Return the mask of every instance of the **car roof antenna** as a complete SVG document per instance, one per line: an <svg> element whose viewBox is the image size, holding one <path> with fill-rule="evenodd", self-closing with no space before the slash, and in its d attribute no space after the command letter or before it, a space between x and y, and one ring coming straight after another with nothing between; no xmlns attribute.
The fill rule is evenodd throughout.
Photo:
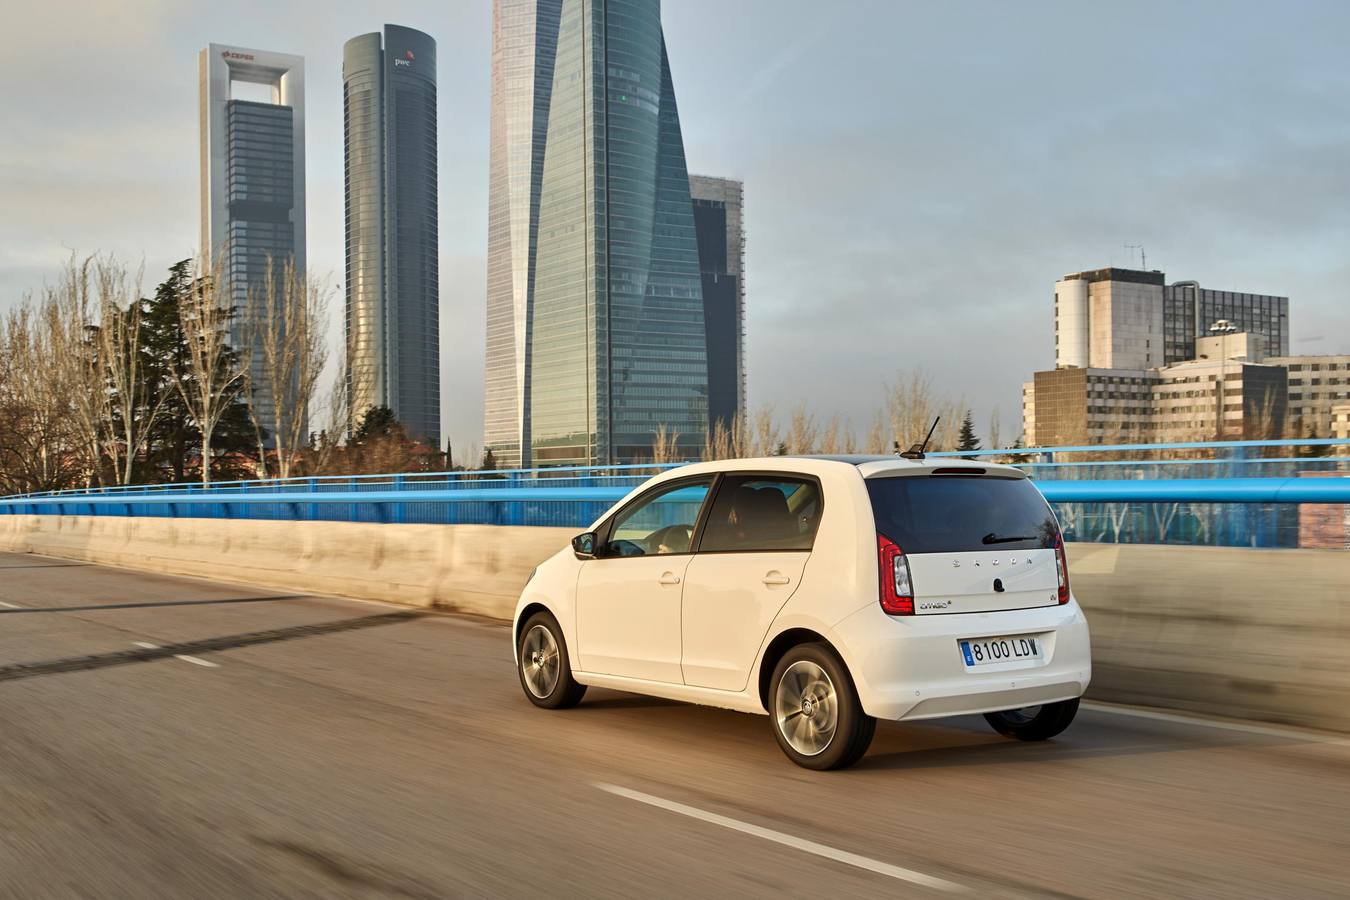
<svg viewBox="0 0 1350 900"><path fill-rule="evenodd" d="M911 446L909 450L903 452L899 452L899 444L897 440L895 443L895 448L899 456L906 459L917 460L921 460L925 458L925 450L939 422L941 417L937 416L934 421L922 443L917 443Z"/></svg>

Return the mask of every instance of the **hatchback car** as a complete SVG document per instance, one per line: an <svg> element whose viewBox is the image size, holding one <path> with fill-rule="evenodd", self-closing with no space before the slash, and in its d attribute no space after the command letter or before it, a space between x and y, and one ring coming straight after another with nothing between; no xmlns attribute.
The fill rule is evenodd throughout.
<svg viewBox="0 0 1350 900"><path fill-rule="evenodd" d="M576 705L590 685L768 715L777 743L791 760L810 769L844 768L861 758L872 740L876 719L906 721L981 712L999 733L1026 741L1050 738L1070 725L1090 678L1089 632L1071 589L1060 528L1045 499L1020 469L960 460L887 457L776 457L701 463L680 467L648 480L534 572L518 601L513 630L519 679L529 701L552 710Z"/></svg>

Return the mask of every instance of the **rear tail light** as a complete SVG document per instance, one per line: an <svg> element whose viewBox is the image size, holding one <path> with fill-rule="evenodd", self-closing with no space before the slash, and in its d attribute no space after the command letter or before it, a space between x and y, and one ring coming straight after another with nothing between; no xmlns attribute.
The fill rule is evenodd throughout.
<svg viewBox="0 0 1350 900"><path fill-rule="evenodd" d="M886 613L892 615L913 615L915 611L913 593L908 562L901 548L887 537L878 534L879 577L880 587L880 604Z"/></svg>
<svg viewBox="0 0 1350 900"><path fill-rule="evenodd" d="M1062 605L1069 602L1070 594L1067 559L1062 535L1057 535L1055 543L1055 553L1058 581L1058 602Z"/></svg>

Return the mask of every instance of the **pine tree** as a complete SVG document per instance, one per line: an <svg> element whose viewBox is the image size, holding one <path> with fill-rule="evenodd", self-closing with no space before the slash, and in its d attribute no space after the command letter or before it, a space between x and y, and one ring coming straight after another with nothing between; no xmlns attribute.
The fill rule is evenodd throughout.
<svg viewBox="0 0 1350 900"><path fill-rule="evenodd" d="M403 428L392 409L388 406L371 406L364 413L353 437L353 443L363 443L373 438L397 434L401 437L403 433Z"/></svg>
<svg viewBox="0 0 1350 900"><path fill-rule="evenodd" d="M980 442L975 432L972 413L968 410L965 415L960 429L957 450L962 452L981 450ZM965 457L971 459L976 457Z"/></svg>
<svg viewBox="0 0 1350 900"><path fill-rule="evenodd" d="M157 287L154 297L142 299L143 313L140 340L144 357L142 370L148 383L147 404L162 403L162 411L150 435L140 480L182 482L188 479L188 459L200 453L201 436L174 382L191 377L187 346L179 315L179 304L192 288L192 260L183 260L170 267L168 278ZM226 410L217 426L213 439L213 449L223 452L227 459L257 457L258 440L242 396ZM215 459L222 479L248 475L247 468ZM222 366L234 365L238 351L229 350L221 362Z"/></svg>

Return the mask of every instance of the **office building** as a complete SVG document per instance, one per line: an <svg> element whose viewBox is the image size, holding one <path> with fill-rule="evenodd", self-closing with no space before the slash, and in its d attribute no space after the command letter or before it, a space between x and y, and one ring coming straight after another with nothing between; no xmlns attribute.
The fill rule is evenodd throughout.
<svg viewBox="0 0 1350 900"><path fill-rule="evenodd" d="M1055 286L1055 328L1056 368L1144 369L1163 364L1164 301L1164 277L1162 273L1113 268L1105 268L1066 275Z"/></svg>
<svg viewBox="0 0 1350 900"><path fill-rule="evenodd" d="M485 446L491 449L499 467L514 467L530 464L529 354L539 210L554 62L562 0L495 0L491 69L490 147L485 390Z"/></svg>
<svg viewBox="0 0 1350 900"><path fill-rule="evenodd" d="M1055 286L1055 370L1039 372L1023 386L1023 436L1028 445L1157 441L1192 441L1271 438L1312 429L1323 435L1331 428L1333 404L1350 397L1350 357L1290 357L1287 297L1205 289L1192 280L1166 285L1163 272L1108 268L1065 275Z"/></svg>
<svg viewBox="0 0 1350 900"><path fill-rule="evenodd" d="M701 273L708 373L708 401L709 427L714 428L718 423L729 429L746 408L746 393L744 351L745 293L744 264L743 182L730 179L691 175L690 183Z"/></svg>
<svg viewBox="0 0 1350 900"><path fill-rule="evenodd" d="M1320 437L1337 436L1332 434L1337 422L1336 409L1350 402L1350 355L1321 355L1317 356L1275 356L1267 358L1265 362L1288 369L1288 399L1290 430L1294 436L1303 437L1313 433Z"/></svg>
<svg viewBox="0 0 1350 900"><path fill-rule="evenodd" d="M346 42L343 56L346 216L346 322L349 364L348 385L349 409L355 423L372 406L389 406L412 438L440 446L440 391L436 73L436 43L422 31L387 24L382 31L361 35Z"/></svg>
<svg viewBox="0 0 1350 900"><path fill-rule="evenodd" d="M708 369L700 270L691 195L671 74L656 0L564 0L560 3L496 0L494 11L492 167L490 191L486 446L502 461L539 465L620 463L650 458L657 434L677 435L675 455L694 456L703 450L708 426Z"/></svg>
<svg viewBox="0 0 1350 900"><path fill-rule="evenodd" d="M1176 363L1197 358L1196 339L1209 333L1217 321L1229 322L1239 331L1261 335L1271 355L1285 356L1289 353L1288 297L1202 288L1196 281L1182 281L1166 286L1163 272L1107 268L1065 275L1055 286L1055 331L1056 367L1140 369Z"/></svg>
<svg viewBox="0 0 1350 900"><path fill-rule="evenodd" d="M1331 429L1329 437L1344 440L1350 440L1350 403L1340 403L1331 408ZM1350 445L1337 448L1337 455L1350 455Z"/></svg>
<svg viewBox="0 0 1350 900"><path fill-rule="evenodd" d="M249 320L266 287L269 264L277 277L291 260L301 274L305 269L305 153L303 60L300 56L214 44L199 53L201 144L201 252L221 269L236 316L231 327L231 344L240 350L244 347ZM275 407L262 374L261 354L254 353L255 404L265 429L275 431Z"/></svg>
<svg viewBox="0 0 1350 900"><path fill-rule="evenodd" d="M1282 297L1203 288L1196 281L1181 281L1166 287L1164 294L1164 363L1169 364L1197 358L1196 339L1208 333L1217 321L1231 322L1237 331L1259 334L1271 356L1289 356L1288 297Z"/></svg>

